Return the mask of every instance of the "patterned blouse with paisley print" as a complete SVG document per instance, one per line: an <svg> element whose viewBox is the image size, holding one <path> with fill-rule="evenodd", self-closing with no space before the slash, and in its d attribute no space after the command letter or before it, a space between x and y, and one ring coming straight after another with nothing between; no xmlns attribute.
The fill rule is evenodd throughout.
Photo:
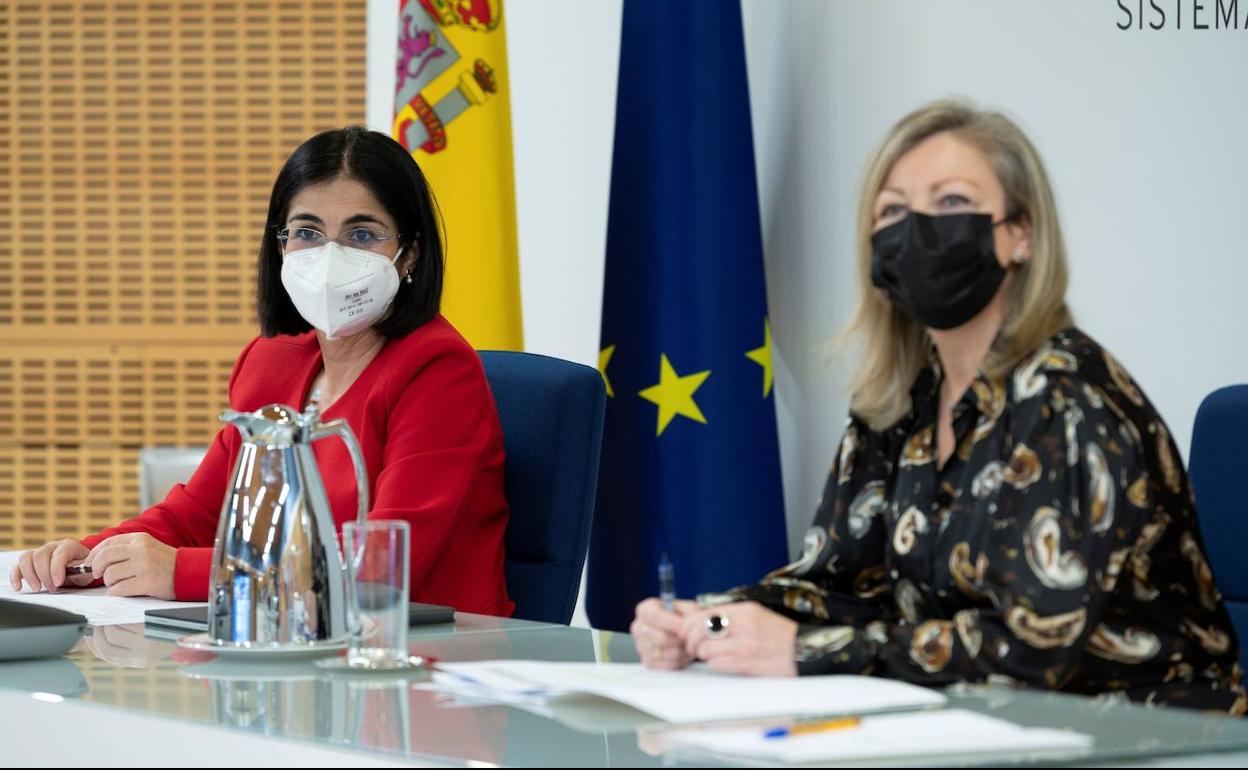
<svg viewBox="0 0 1248 770"><path fill-rule="evenodd" d="M1086 694L1119 692L1134 700L1243 714L1248 703L1241 680L1238 644L1206 560L1186 474L1162 418L1113 357L1076 328L1056 335L1002 380L979 376L952 412L957 451L938 470L934 450L940 372L934 360L915 380L911 413L888 430L874 431L852 416L801 558L752 585L700 597L703 606L753 599L800 622L795 656L800 674L870 673L928 685L994 680Z"/></svg>

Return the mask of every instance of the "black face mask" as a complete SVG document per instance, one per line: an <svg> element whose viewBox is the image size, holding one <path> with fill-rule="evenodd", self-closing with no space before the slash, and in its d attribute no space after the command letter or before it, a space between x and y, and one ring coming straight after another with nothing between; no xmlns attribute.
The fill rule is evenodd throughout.
<svg viewBox="0 0 1248 770"><path fill-rule="evenodd" d="M942 330L960 326L975 317L991 301L1007 272L997 261L993 232L995 226L1010 221L1012 217L994 224L989 214L958 214L933 216L911 211L905 218L876 232L872 237L871 277L873 285L886 291L896 306L924 326Z"/></svg>

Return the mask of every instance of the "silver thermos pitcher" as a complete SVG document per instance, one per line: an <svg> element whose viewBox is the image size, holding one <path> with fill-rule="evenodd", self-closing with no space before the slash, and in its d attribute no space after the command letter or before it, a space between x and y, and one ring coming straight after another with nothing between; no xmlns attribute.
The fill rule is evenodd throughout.
<svg viewBox="0 0 1248 770"><path fill-rule="evenodd" d="M369 508L369 490L363 454L353 433L343 418L322 423L315 405L302 412L285 405L273 404L250 413L224 411L219 418L240 431L242 443L223 504L215 542L209 594L209 636L215 644L243 647L284 647L344 643L348 635L348 581L333 516L311 442L335 436L343 439L354 465L358 488L358 519L363 524Z"/></svg>

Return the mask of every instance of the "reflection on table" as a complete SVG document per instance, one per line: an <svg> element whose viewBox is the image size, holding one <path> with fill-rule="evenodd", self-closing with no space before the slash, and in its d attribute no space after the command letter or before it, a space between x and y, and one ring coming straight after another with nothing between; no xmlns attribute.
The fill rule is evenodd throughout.
<svg viewBox="0 0 1248 770"><path fill-rule="evenodd" d="M590 697L559 700L534 711L506 705L461 702L446 694L415 687L428 679L423 669L387 675L325 670L309 660L240 660L187 651L143 626L96 627L67 657L0 664L0 688L77 699L103 708L141 711L258 734L307 741L419 761L556 766L665 766L707 763L709 758L670 753L664 741L665 725L640 712L612 702ZM962 687L949 690L950 706L984 712L1022 725L1072 729L1095 737L1094 754L1080 758L1078 763L1140 760L1160 753L1196 755L1232 750L1248 761L1248 722L1173 710L1146 709L1113 699L1094 699L993 687ZM633 662L637 659L629 636L521 621L460 614L455 625L412 629L411 653L443 661L502 659ZM983 757L964 757L958 764L984 764ZM1027 757L1010 757L1014 763L1027 763ZM932 763L948 762L950 758L931 758Z"/></svg>

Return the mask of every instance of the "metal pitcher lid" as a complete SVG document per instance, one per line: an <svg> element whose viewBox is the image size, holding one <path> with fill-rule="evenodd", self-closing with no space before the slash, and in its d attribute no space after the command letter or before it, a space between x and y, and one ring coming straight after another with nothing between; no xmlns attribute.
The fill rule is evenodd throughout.
<svg viewBox="0 0 1248 770"><path fill-rule="evenodd" d="M300 443L309 441L313 431L321 425L319 409L314 403L302 412L289 405L274 402L252 412L236 412L232 410L223 411L218 418L223 422L233 424L244 430L244 438L249 441L271 443Z"/></svg>

